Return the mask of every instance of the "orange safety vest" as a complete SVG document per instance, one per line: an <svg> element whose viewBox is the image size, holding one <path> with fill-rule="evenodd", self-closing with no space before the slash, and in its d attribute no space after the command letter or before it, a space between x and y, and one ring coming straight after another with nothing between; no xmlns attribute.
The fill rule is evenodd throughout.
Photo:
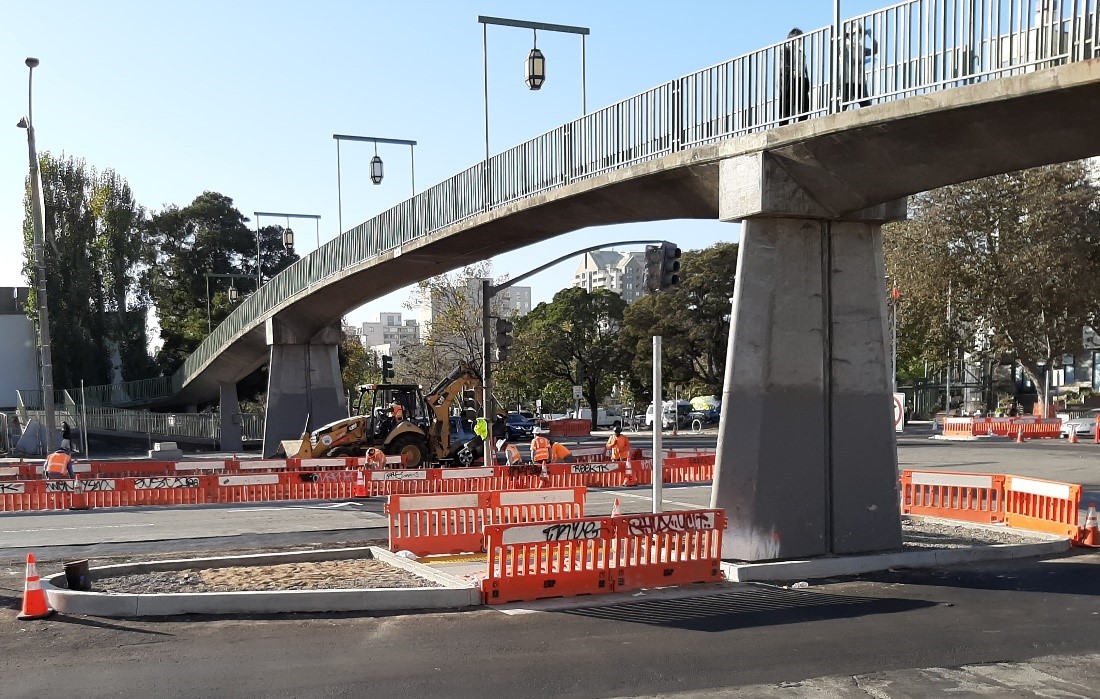
<svg viewBox="0 0 1100 699"><path fill-rule="evenodd" d="M395 420L399 422L404 420L404 415L405 411L403 405L396 403L391 406L394 416Z"/></svg>
<svg viewBox="0 0 1100 699"><path fill-rule="evenodd" d="M611 452L611 460L616 461L621 461L629 459L630 447L629 439L624 435L616 435L612 434L608 440L606 446Z"/></svg>
<svg viewBox="0 0 1100 699"><path fill-rule="evenodd" d="M386 456L381 450L374 448L369 448L366 452L366 458L368 466L372 468L386 468Z"/></svg>
<svg viewBox="0 0 1100 699"><path fill-rule="evenodd" d="M514 465L522 463L522 456L520 451L516 445L512 444L508 444L505 450L506 452L509 465Z"/></svg>
<svg viewBox="0 0 1100 699"><path fill-rule="evenodd" d="M551 449L551 461L555 463L561 463L571 456L570 450L560 443L553 443Z"/></svg>
<svg viewBox="0 0 1100 699"><path fill-rule="evenodd" d="M550 454L551 444L548 438L539 435L533 438L530 445L533 462L547 462L550 458Z"/></svg>
<svg viewBox="0 0 1100 699"><path fill-rule="evenodd" d="M68 466L73 461L70 455L60 452L51 453L46 462L46 473L55 475L68 474Z"/></svg>

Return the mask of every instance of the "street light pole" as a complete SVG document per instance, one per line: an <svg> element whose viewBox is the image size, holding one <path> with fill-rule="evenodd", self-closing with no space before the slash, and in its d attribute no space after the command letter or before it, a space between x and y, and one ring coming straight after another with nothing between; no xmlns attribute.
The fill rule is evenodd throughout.
<svg viewBox="0 0 1100 699"><path fill-rule="evenodd" d="M20 127L26 128L28 141L29 177L31 192L31 210L33 237L32 247L36 273L36 297L38 309L39 341L46 452L53 450L55 424L51 343L48 310L45 260L44 255L44 205L40 170L36 147L32 111L32 91L33 69L39 65L38 58L28 57L25 62L29 69L28 78L28 105L27 116L18 123Z"/></svg>
<svg viewBox="0 0 1100 699"><path fill-rule="evenodd" d="M266 216L284 218L288 219L288 227L284 229L283 238L283 245L288 248L293 247L293 234L289 232L289 218L310 219L315 220L316 226L317 246L320 247L319 242L319 227L320 215L273 212L257 212L253 213L256 221L256 232L257 254L256 262L257 266L257 291L262 284L261 265L261 234L260 217Z"/></svg>

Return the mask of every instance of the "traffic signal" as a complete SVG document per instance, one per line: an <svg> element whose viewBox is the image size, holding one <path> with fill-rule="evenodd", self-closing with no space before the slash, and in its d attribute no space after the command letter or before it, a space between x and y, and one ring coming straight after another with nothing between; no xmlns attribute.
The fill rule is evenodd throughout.
<svg viewBox="0 0 1100 699"><path fill-rule="evenodd" d="M499 317L496 321L496 357L497 361L506 361L510 356L513 339L514 324L509 320Z"/></svg>
<svg viewBox="0 0 1100 699"><path fill-rule="evenodd" d="M679 275L681 251L674 243L665 242L660 245L650 245L646 247L645 256L645 286L651 292L656 292L679 284Z"/></svg>
<svg viewBox="0 0 1100 699"><path fill-rule="evenodd" d="M393 379L395 375L392 356L388 355L382 355L381 359L382 373L382 382Z"/></svg>
<svg viewBox="0 0 1100 699"><path fill-rule="evenodd" d="M681 251L676 245L665 241L661 246L662 254L662 268L660 289L665 289L679 284L679 275Z"/></svg>
<svg viewBox="0 0 1100 699"><path fill-rule="evenodd" d="M660 246L652 245L647 245L645 253L645 284L648 291L655 292L660 290L660 283L663 264L663 253Z"/></svg>

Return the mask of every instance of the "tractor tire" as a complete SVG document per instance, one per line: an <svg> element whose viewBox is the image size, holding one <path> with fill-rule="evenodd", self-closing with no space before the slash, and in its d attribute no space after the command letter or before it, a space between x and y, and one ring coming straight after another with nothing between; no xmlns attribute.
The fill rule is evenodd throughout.
<svg viewBox="0 0 1100 699"><path fill-rule="evenodd" d="M426 467L427 453L427 446L423 438L410 434L404 434L394 439L386 449L387 454L401 456L401 468L408 469L418 469Z"/></svg>

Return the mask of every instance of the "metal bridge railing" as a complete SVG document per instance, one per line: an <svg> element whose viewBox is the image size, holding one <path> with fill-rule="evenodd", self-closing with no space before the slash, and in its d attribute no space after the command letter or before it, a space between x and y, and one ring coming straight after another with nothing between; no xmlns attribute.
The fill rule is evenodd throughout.
<svg viewBox="0 0 1100 699"><path fill-rule="evenodd" d="M444 228L521 199L691 147L868 104L895 100L1095 57L1098 43L1097 0L909 0L797 36L671 81L570 122L476 164L344 233L280 273L248 298L207 337L167 384L149 384L136 391L127 384L103 395L106 403L113 395L163 397L178 391L220 352L283 306L336 274Z"/></svg>
<svg viewBox="0 0 1100 699"><path fill-rule="evenodd" d="M211 413L159 413L144 411L117 409L104 406L87 406L86 413L88 430L95 430L169 437L186 437L204 439L220 440L221 435L219 415ZM263 440L264 414L248 413L235 416L241 427L242 437L245 441ZM56 409L57 419L67 421L79 432L84 432L84 423L75 407ZM43 421L44 410L25 408L19 413L24 425L30 420Z"/></svg>

